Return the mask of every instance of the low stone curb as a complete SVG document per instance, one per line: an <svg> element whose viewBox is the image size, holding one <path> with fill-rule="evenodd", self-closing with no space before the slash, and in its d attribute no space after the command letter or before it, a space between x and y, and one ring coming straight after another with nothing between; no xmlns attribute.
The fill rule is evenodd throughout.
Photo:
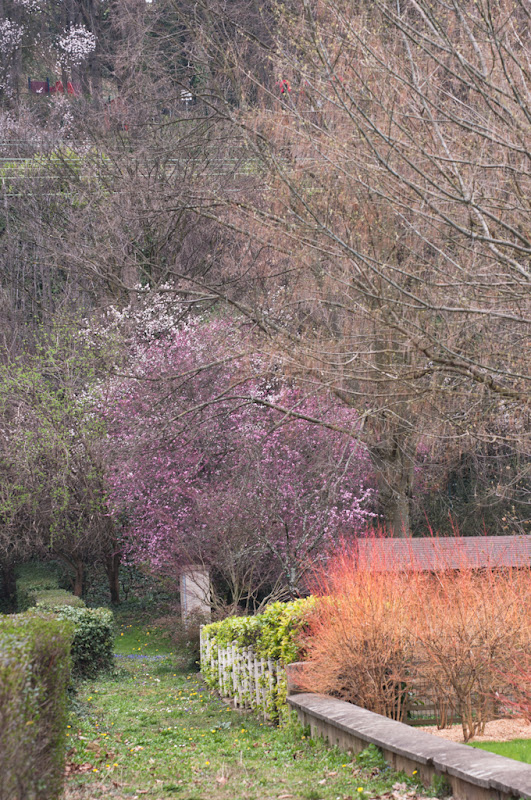
<svg viewBox="0 0 531 800"><path fill-rule="evenodd" d="M343 750L361 751L370 743L380 748L389 764L396 769L411 775L415 772L425 785L430 785L435 776L444 776L452 787L453 795L457 800L512 800L517 797L531 800L531 766L499 755L472 748L466 745L448 741L366 710L344 701L318 694L303 693L288 697L288 703L297 713L302 724L310 726L313 735L320 735Z"/></svg>

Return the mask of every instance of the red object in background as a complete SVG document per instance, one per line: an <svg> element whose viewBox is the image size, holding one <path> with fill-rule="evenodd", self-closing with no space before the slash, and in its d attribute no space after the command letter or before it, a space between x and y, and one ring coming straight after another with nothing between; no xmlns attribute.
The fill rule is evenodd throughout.
<svg viewBox="0 0 531 800"><path fill-rule="evenodd" d="M65 93L63 84L60 79L51 85L48 77L45 81L39 81L28 78L28 91L32 94L43 95L60 93L61 94ZM75 84L69 80L66 85L66 90L69 95L76 96L81 96L81 86L77 83Z"/></svg>
<svg viewBox="0 0 531 800"><path fill-rule="evenodd" d="M280 93L282 94L291 92L291 87L289 81L285 80L281 80L276 84L280 89Z"/></svg>
<svg viewBox="0 0 531 800"><path fill-rule="evenodd" d="M40 94L47 94L50 92L50 88L48 79L44 81L40 81L28 79L28 88L30 93L39 95Z"/></svg>

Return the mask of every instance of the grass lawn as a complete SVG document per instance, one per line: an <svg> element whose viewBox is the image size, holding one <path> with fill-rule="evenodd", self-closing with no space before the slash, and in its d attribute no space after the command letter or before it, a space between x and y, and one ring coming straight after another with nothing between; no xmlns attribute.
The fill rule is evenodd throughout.
<svg viewBox="0 0 531 800"><path fill-rule="evenodd" d="M492 752L519 761L531 764L531 739L516 739L506 742L484 742L468 743L474 747Z"/></svg>
<svg viewBox="0 0 531 800"><path fill-rule="evenodd" d="M118 618L118 630L115 639L114 652L118 655L128 655L142 653L140 654L155 656L168 656L173 655L173 650L169 638L162 633L155 627L151 627L147 624L141 627L130 617L123 617L123 622ZM121 664L120 658L116 663Z"/></svg>
<svg viewBox="0 0 531 800"><path fill-rule="evenodd" d="M118 799L139 798L197 800L351 800L355 797L365 800L390 791L397 781L401 782L400 791L405 793L416 788L413 780L397 775L384 765L376 748L365 752L358 760L310 739L295 721L284 728L276 728L233 710L207 690L199 675L180 671L167 641L149 628L141 629L125 621L119 629L116 642L117 674L82 684L70 719L66 798L70 800L86 800L107 797Z"/></svg>

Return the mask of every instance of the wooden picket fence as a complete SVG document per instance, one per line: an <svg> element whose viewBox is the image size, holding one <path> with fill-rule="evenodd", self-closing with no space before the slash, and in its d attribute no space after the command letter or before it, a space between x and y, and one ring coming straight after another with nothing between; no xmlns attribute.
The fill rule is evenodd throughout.
<svg viewBox="0 0 531 800"><path fill-rule="evenodd" d="M282 706L286 706L287 683L285 670L277 660L260 658L250 647L242 647L235 643L225 647L218 646L216 642L204 634L202 627L200 635L200 654L201 672L206 682L224 698L230 700L236 708L250 709L262 715L265 720L277 720L282 712Z"/></svg>

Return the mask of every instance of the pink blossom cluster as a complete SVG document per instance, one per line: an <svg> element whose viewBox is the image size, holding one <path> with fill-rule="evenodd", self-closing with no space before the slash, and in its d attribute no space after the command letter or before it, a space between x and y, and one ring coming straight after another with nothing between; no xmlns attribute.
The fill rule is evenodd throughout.
<svg viewBox="0 0 531 800"><path fill-rule="evenodd" d="M251 338L230 321L194 319L150 337L142 325L129 342L129 377L116 379L105 388L102 409L109 427L109 489L114 512L122 520L129 558L147 563L160 572L175 572L183 562L196 561L218 566L227 549L265 569L273 567L294 592L299 588L301 577L312 564L323 558L340 538L363 534L374 515L375 488L367 452L356 438L356 422L350 410L333 404L329 398L308 398L275 370L268 359L253 353ZM300 417L321 418L339 429L333 431ZM141 306L135 313L151 327L150 317ZM250 365L261 365L262 373L249 376ZM292 409L296 418L278 409Z"/></svg>

